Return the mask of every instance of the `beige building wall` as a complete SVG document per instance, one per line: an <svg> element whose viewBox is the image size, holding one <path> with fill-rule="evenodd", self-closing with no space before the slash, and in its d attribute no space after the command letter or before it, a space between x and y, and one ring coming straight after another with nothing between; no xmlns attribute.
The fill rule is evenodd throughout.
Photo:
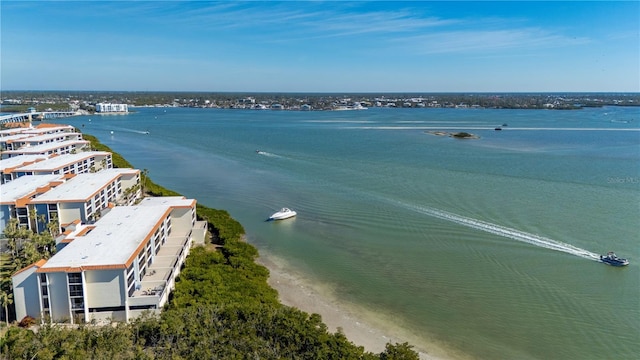
<svg viewBox="0 0 640 360"><path fill-rule="evenodd" d="M84 203L63 202L58 204L58 218L60 224L66 224L71 223L76 220L81 220L83 223L87 221L84 207Z"/></svg>
<svg viewBox="0 0 640 360"><path fill-rule="evenodd" d="M116 270L89 270L85 271L85 287L84 289L85 299L88 308L95 308L125 306L126 291L124 269L118 269Z"/></svg>

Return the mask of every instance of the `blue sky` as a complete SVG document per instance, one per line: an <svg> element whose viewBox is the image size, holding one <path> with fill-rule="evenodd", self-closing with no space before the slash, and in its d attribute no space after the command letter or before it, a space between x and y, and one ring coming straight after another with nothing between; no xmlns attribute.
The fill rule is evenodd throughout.
<svg viewBox="0 0 640 360"><path fill-rule="evenodd" d="M551 1L543 2L504 1L441 2L423 1L283 1L206 2L202 1L2 1L0 5L0 90L120 90L145 91L329 92L640 92L640 2Z"/></svg>

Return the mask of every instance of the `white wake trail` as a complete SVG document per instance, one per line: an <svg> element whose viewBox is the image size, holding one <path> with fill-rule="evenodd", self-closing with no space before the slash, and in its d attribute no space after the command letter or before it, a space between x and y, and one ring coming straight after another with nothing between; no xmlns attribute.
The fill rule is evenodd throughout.
<svg viewBox="0 0 640 360"><path fill-rule="evenodd" d="M436 218L456 223L465 226L490 233L537 246L567 253L588 259L599 261L599 255L584 249L565 243L542 236L491 223L481 220L466 217L445 211L433 208L402 203L396 203L405 207Z"/></svg>

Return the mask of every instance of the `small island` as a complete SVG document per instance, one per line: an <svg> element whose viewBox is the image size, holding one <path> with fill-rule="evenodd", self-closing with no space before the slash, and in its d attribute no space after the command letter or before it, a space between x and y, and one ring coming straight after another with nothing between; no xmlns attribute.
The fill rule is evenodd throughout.
<svg viewBox="0 0 640 360"><path fill-rule="evenodd" d="M455 132L455 133L444 131L426 131L426 133L437 136L446 136L458 139L478 139L481 138L477 135L465 132Z"/></svg>

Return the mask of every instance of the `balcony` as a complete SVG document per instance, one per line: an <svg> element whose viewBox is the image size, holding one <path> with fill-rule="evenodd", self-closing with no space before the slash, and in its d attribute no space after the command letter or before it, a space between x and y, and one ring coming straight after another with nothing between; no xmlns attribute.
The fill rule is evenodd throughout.
<svg viewBox="0 0 640 360"><path fill-rule="evenodd" d="M168 294L173 287L175 279L188 252L190 238L183 236L176 236L174 237L169 237L158 253L154 258L154 262L147 267L145 276L141 279L140 288L135 291L129 300L129 305L143 305L155 303L159 308L165 303L168 298Z"/></svg>

